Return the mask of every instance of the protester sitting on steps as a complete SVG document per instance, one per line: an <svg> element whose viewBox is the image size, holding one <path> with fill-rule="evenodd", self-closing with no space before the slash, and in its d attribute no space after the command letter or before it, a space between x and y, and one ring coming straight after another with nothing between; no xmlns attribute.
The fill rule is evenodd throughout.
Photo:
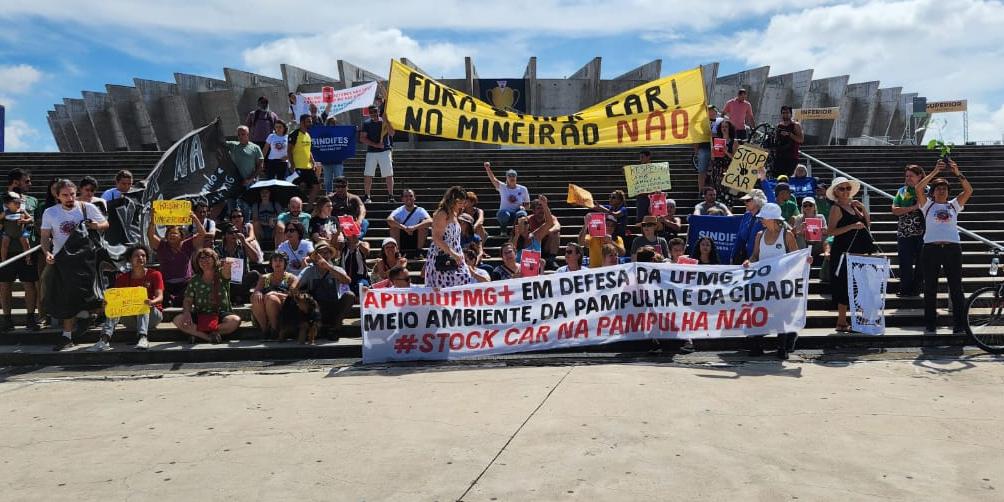
<svg viewBox="0 0 1004 502"><path fill-rule="evenodd" d="M502 261L500 265L496 266L494 270L491 274L492 279L496 281L519 277L521 272L520 265L516 258L516 251L514 245L510 242L505 242L501 247L501 253Z"/></svg>
<svg viewBox="0 0 1004 502"><path fill-rule="evenodd" d="M232 285L231 299L233 305L238 306L245 304L250 300L251 290L258 282L259 272L251 268L251 264L261 263L263 253L255 246L248 242L247 237L231 224L227 223L223 226L223 240L213 248L221 258L227 261L235 260L241 264L242 274L241 281Z"/></svg>
<svg viewBox="0 0 1004 502"><path fill-rule="evenodd" d="M566 265L559 267L556 271L556 273L572 272L582 270L584 258L582 251L582 247L576 242L571 242L566 245L564 250Z"/></svg>
<svg viewBox="0 0 1004 502"><path fill-rule="evenodd" d="M561 225L550 209L547 197L541 194L537 199L531 202L529 215L527 219L529 226L529 233L540 243L539 250L541 254L542 263L553 269L557 268L555 260L560 248L560 233ZM520 249L519 244L516 249Z"/></svg>
<svg viewBox="0 0 1004 502"><path fill-rule="evenodd" d="M948 160L948 165L964 189L958 197L949 200L950 185L946 179L938 176L945 167L945 160L939 160L933 171L922 179L916 186L916 194L921 210L925 217L924 247L921 256L924 281L924 308L925 332L935 333L937 325L937 293L940 270L944 269L948 284L953 316L953 334L965 334L967 325L964 308L965 303L962 286L962 258L961 241L958 225L958 217L973 193L973 188L954 160ZM925 192L928 184L932 185L930 197Z"/></svg>
<svg viewBox="0 0 1004 502"><path fill-rule="evenodd" d="M291 290L297 287L297 276L287 270L288 258L285 253L276 251L270 259L271 272L263 275L259 278L254 292L251 296L251 306L252 314L259 327L263 339L278 339L279 323L279 314L283 303Z"/></svg>
<svg viewBox="0 0 1004 502"><path fill-rule="evenodd" d="M402 205L391 212L387 219L390 236L398 242L401 250L406 256L417 256L419 250L425 250L428 233L433 221L428 212L423 208L416 205L416 197L414 191L410 189L406 189L401 192Z"/></svg>
<svg viewBox="0 0 1004 502"><path fill-rule="evenodd" d="M647 246L651 246L664 257L669 255L669 243L662 237L657 236L658 218L650 215L644 218L641 224L642 234L635 237L632 243L630 254L633 261L637 261L637 254L642 247Z"/></svg>
<svg viewBox="0 0 1004 502"><path fill-rule="evenodd" d="M721 264L715 242L712 238L706 236L698 239L691 252L690 257L697 260L699 265L717 265Z"/></svg>
<svg viewBox="0 0 1004 502"><path fill-rule="evenodd" d="M312 263L302 271L298 279L296 289L306 292L317 301L321 312L321 319L322 327L328 339L333 340L339 340L339 332L345 317L356 301L356 295L348 290L351 279L340 266L335 265L335 248L324 242L320 242L316 247L311 257Z"/></svg>
<svg viewBox="0 0 1004 502"><path fill-rule="evenodd" d="M677 261L680 257L685 255L686 249L686 243L684 239L678 237L668 241L670 250L670 254L668 257L668 262L673 263L677 263Z"/></svg>
<svg viewBox="0 0 1004 502"><path fill-rule="evenodd" d="M366 218L367 212L365 204L363 200L348 190L348 180L344 177L336 177L334 180L334 191L330 196L333 205L332 216L336 222L338 217L343 216L351 216L359 227L360 231L360 238L365 237L367 235L370 224Z"/></svg>
<svg viewBox="0 0 1004 502"><path fill-rule="evenodd" d="M744 268L749 268L750 264L763 260L780 257L798 249L794 234L786 228L783 215L780 206L774 203L766 203L757 215L764 228L756 234L753 255L743 263ZM779 359L787 359L789 352L793 351L797 338L797 333L778 333L778 348L776 354ZM761 343L763 335L749 336L749 356L759 356L763 354ZM812 259L810 255L807 259L811 266Z"/></svg>
<svg viewBox="0 0 1004 502"><path fill-rule="evenodd" d="M139 337L135 349L145 350L149 348L148 336L151 326L155 329L163 319L162 307L164 287L163 277L159 271L145 268L150 254L149 248L141 244L136 244L127 249L125 256L131 267L129 271L119 274L116 278L114 284L115 288L134 287L144 287L147 292L146 305L150 307L147 314L117 318L108 318L103 325L99 341L88 350L95 351L104 351L111 350L110 342L116 325L120 323L126 325L128 329L135 329Z"/></svg>
<svg viewBox="0 0 1004 502"><path fill-rule="evenodd" d="M609 232L613 222L608 215L607 228L607 234L602 237L593 237L588 234L589 216L584 216L584 223L578 235L578 243L583 247L589 249L589 264L590 268L598 268L603 266L603 262L602 249L605 244L612 244L618 251L618 256L624 255L625 251L623 240L619 237L612 237Z"/></svg>
<svg viewBox="0 0 1004 502"><path fill-rule="evenodd" d="M713 208L717 208L725 213L725 215L731 216L732 214L730 209L724 204L718 201L717 200L717 190L713 187L708 186L704 189L702 202L697 204L693 212L694 215L707 215L709 210Z"/></svg>
<svg viewBox="0 0 1004 502"><path fill-rule="evenodd" d="M177 307L182 305L184 292L192 275L191 263L194 252L204 247L207 234L198 216L194 212L190 215L192 223L197 229L197 234L183 239L180 226L165 226L164 237L159 237L155 223L155 210L152 211L147 230L148 242L155 251L159 268L165 282L165 297L164 304L169 307Z"/></svg>
<svg viewBox="0 0 1004 502"><path fill-rule="evenodd" d="M407 267L408 260L399 250L398 242L392 237L388 237L383 240L379 257L374 265L370 278L370 283L373 284L388 278L387 275L390 269L396 266Z"/></svg>
<svg viewBox="0 0 1004 502"><path fill-rule="evenodd" d="M259 196L259 200L251 205L250 215L254 228L254 232L261 245L274 249L275 243L275 231L278 216L285 211L284 207L271 199L272 193L270 189L262 189L258 191Z"/></svg>
<svg viewBox="0 0 1004 502"><path fill-rule="evenodd" d="M488 236L484 226L484 210L483 210L477 206L479 200L477 194L468 190L466 202L464 209L464 213L470 216L473 222L474 230L481 238L482 241L487 240Z"/></svg>
<svg viewBox="0 0 1004 502"><path fill-rule="evenodd" d="M286 239L285 231L287 226L292 222L298 222L304 230L310 226L310 214L302 211L303 203L299 197L292 197L289 202L289 210L278 215L275 226L274 233L274 245L276 249Z"/></svg>
<svg viewBox="0 0 1004 502"><path fill-rule="evenodd" d="M601 253L602 258L600 267L615 266L621 262L619 260L623 250L611 242L608 242L602 245Z"/></svg>
<svg viewBox="0 0 1004 502"><path fill-rule="evenodd" d="M611 235L620 237L623 239L627 239L628 210L625 203L625 193L621 190L614 190L610 195L608 204L595 206L595 210L606 213L614 218L616 222L615 227Z"/></svg>
<svg viewBox="0 0 1004 502"><path fill-rule="evenodd" d="M186 289L181 313L175 316L172 322L182 332L192 337L192 343L197 339L216 344L222 343L222 337L234 333L239 327L241 322L240 317L232 313L230 298L230 267L222 267L222 262L213 249L204 248L197 251L192 260L193 276Z"/></svg>
<svg viewBox="0 0 1004 502"><path fill-rule="evenodd" d="M667 215L657 217L658 221L657 234L668 241L678 236L682 229L682 222L679 216L676 216L677 205L675 199L667 198L666 201Z"/></svg>
<svg viewBox="0 0 1004 502"><path fill-rule="evenodd" d="M331 243L333 239L337 239L340 229L336 218L332 216L333 208L333 204L330 198L326 196L320 196L315 202L311 215L307 232L311 241L316 244L321 241Z"/></svg>
<svg viewBox="0 0 1004 502"><path fill-rule="evenodd" d="M520 218L527 216L526 206L530 203L530 196L526 187L517 183L517 171L511 169L507 170L505 183L500 182L494 175L489 162L484 162L484 168L493 186L500 194L500 207L497 213L497 219L500 227L498 235L502 237L508 236L508 226Z"/></svg>
<svg viewBox="0 0 1004 502"><path fill-rule="evenodd" d="M288 257L288 262L286 267L293 275L298 275L307 264L306 260L314 248L313 244L309 239L305 239L305 232L304 227L297 222L292 222L285 229L286 240L279 245L276 249L276 253L283 253Z"/></svg>

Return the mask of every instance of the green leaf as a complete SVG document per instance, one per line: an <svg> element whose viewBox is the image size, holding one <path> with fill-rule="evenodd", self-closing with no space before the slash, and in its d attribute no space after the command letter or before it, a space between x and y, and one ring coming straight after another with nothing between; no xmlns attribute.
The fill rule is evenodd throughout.
<svg viewBox="0 0 1004 502"><path fill-rule="evenodd" d="M927 144L927 149L929 150L933 150L937 148L938 146L938 140L934 139L931 139Z"/></svg>

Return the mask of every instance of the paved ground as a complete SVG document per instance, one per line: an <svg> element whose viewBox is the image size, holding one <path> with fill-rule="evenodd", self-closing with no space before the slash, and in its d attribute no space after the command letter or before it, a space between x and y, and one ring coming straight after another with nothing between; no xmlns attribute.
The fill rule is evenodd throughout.
<svg viewBox="0 0 1004 502"><path fill-rule="evenodd" d="M112 368L84 371L43 370L0 378L0 488L4 500L550 500L1003 500L1004 484L1004 366L1001 359L969 355L928 358L904 352L879 356L816 359L782 364L766 360L725 362L709 353L673 363L587 364L581 361L538 366L529 361L366 369L310 364L208 368Z"/></svg>

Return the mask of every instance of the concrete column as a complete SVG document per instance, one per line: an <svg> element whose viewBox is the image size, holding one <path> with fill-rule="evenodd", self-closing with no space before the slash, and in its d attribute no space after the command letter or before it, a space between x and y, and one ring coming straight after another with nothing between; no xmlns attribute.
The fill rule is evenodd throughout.
<svg viewBox="0 0 1004 502"><path fill-rule="evenodd" d="M88 115L87 110L82 99L78 99L64 98L64 103L75 128L82 147L84 152L102 152L102 147L100 141Z"/></svg>
<svg viewBox="0 0 1004 502"><path fill-rule="evenodd" d="M113 126L109 109L113 106L106 93L87 91L83 91L82 94L84 103L95 130L101 142L102 150L107 152L116 151L127 150L128 146L126 138L120 132L116 135L116 130Z"/></svg>
<svg viewBox="0 0 1004 502"><path fill-rule="evenodd" d="M128 143L130 151L157 150L156 137L149 117L146 113L145 108L140 106L141 100L139 93L135 87L107 84L106 89L109 97L112 101L116 116Z"/></svg>
<svg viewBox="0 0 1004 502"><path fill-rule="evenodd" d="M141 98L141 102L152 123L161 150L167 149L186 134L195 128L190 117L185 101L179 96L177 84L172 83L141 79L135 78L134 83ZM178 99L168 99L174 96Z"/></svg>
<svg viewBox="0 0 1004 502"><path fill-rule="evenodd" d="M63 134L66 138L68 147L70 152L85 152L65 104L55 104L54 109L57 123L62 130Z"/></svg>
<svg viewBox="0 0 1004 502"><path fill-rule="evenodd" d="M657 59L655 60L628 71L612 79L613 80L649 81L657 80L661 75L661 69L662 59Z"/></svg>
<svg viewBox="0 0 1004 502"><path fill-rule="evenodd" d="M713 100L714 96L715 86L719 65L718 61L717 62L701 65L702 75L704 81L706 101L708 105L715 105L720 108L725 103L717 103Z"/></svg>
<svg viewBox="0 0 1004 502"><path fill-rule="evenodd" d="M846 144L848 138L860 137L863 133L870 116L873 112L879 85L878 81L848 84L840 105L840 115L835 124L829 141L834 144Z"/></svg>
<svg viewBox="0 0 1004 502"><path fill-rule="evenodd" d="M887 136L894 116L899 106L899 99L902 92L902 87L900 87L878 89L877 106L871 123L869 128L871 136Z"/></svg>
<svg viewBox="0 0 1004 502"><path fill-rule="evenodd" d="M302 92L299 87L306 84L321 84L331 86L340 81L340 79L316 73L288 64L280 64L283 81L290 92ZM280 113L275 104L270 102L270 106L274 112ZM284 115L280 114L285 119Z"/></svg>
<svg viewBox="0 0 1004 502"><path fill-rule="evenodd" d="M912 111L912 106L913 98L917 97L918 93L901 93L897 107L891 119L889 127L886 133L893 141L906 139Z"/></svg>
<svg viewBox="0 0 1004 502"><path fill-rule="evenodd" d="M118 114L117 110L113 102L109 99L110 105L107 109L110 124L112 128L112 133L115 137L117 149L123 151L131 150L129 140Z"/></svg>
<svg viewBox="0 0 1004 502"><path fill-rule="evenodd" d="M802 71L774 76L768 78L759 104L757 108L761 111L759 115L760 121L775 124L780 123L780 108L785 105L800 109L811 84L813 69Z"/></svg>
<svg viewBox="0 0 1004 502"><path fill-rule="evenodd" d="M67 140L67 139L57 121L56 115L54 111L47 111L47 120L54 139L60 152L66 153L72 151Z"/></svg>
<svg viewBox="0 0 1004 502"><path fill-rule="evenodd" d="M174 76L177 87L177 91L185 100L194 128L202 127L212 122L218 116L222 118L224 122L228 121L232 124L237 124L237 118L236 106L232 103L220 109L206 110L202 109L202 99L200 92L227 90L231 88L227 81L195 75L180 73L175 73Z"/></svg>
<svg viewBox="0 0 1004 502"><path fill-rule="evenodd" d="M221 120L221 125L222 130L226 136L234 136L237 128L241 121L238 116L235 104L236 101L234 92L230 89L221 89L221 90L198 92L198 97L203 115L211 118L210 123L218 116Z"/></svg>
<svg viewBox="0 0 1004 502"><path fill-rule="evenodd" d="M585 108L594 104L601 100L600 80L601 72L601 57L595 57L590 62L568 77L568 80L583 80L585 85L584 91L580 96L580 100L575 111Z"/></svg>
<svg viewBox="0 0 1004 502"><path fill-rule="evenodd" d="M712 103L716 105L721 109L727 101L735 97L739 88L747 89L747 100L752 104L755 121L757 123L763 122L762 110L757 108L760 102L764 92L769 73L769 65L717 78L713 95Z"/></svg>
<svg viewBox="0 0 1004 502"><path fill-rule="evenodd" d="M540 115L539 93L537 91L537 61L536 57L530 57L522 77L526 81L525 88L528 95L524 102L527 103L527 113L534 115Z"/></svg>
<svg viewBox="0 0 1004 502"><path fill-rule="evenodd" d="M840 105L847 87L849 76L846 75L811 81L809 91L804 98L802 108L813 108L832 107ZM802 123L804 133L806 137L805 145L828 145L836 121L824 120L810 120ZM842 108L840 114L847 113Z"/></svg>

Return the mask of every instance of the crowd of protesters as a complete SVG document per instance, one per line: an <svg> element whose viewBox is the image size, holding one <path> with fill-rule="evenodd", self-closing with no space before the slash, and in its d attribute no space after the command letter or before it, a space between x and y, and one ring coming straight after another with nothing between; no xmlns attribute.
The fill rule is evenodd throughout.
<svg viewBox="0 0 1004 502"><path fill-rule="evenodd" d="M128 266L110 282L116 287L145 286L149 314L104 321L95 350L108 350L116 327L123 323L139 335L138 349L149 347L147 335L165 318L163 308L181 308L171 322L194 340L218 343L241 326L233 308L249 303L253 321L265 339L276 339L295 292L304 292L317 302L322 332L334 339L363 287L448 287L548 273L563 273L635 261L709 265L750 263L806 248L825 265L819 279L828 283L838 314L837 331L848 331L845 253L875 253L869 210L854 198L861 186L857 181L838 177L829 185L819 182L817 196L796 199L782 177L773 189L773 199L759 188L741 197L743 208L732 256L722 256L713 240L705 236L689 243L681 237L683 221L667 192L665 213L650 214L652 194L642 194L631 209L622 190L611 192L608 204L594 206L577 229L564 232L548 198L519 183L519 173L509 168L501 181L485 161L485 187L449 187L435 206L423 207L410 187L399 192L401 205L381 215L366 212L376 168L385 176L388 202L396 205L391 154L393 132L374 106L358 137L367 148L362 196L351 193L342 166L317 165L310 154L309 126L332 121L333 117L301 116L292 132L263 100L227 145L245 183L297 174L301 192L284 203L263 189L253 204L229 200L220 207L194 203L190 225L159 227L149 218L146 243L130 247L123 256ZM108 227L106 204L131 192L133 175L121 170L114 186L99 195L95 178L52 181L44 204L26 194L32 182L30 172L17 168L8 173L1 258L7 260L40 243L41 253L26 255L0 270L0 329L11 330L11 283L23 282L27 328L61 327L63 339L56 349L73 346L73 339L90 326L98 309L49 320L45 275L58 273L60 249L74 231L100 232ZM933 330L937 273L944 268L954 304L961 305L961 264L957 219L973 189L955 163L939 163L928 176L918 165L906 166L905 185L897 194L892 210L899 220L897 233L902 297L924 290L927 328ZM743 90L725 106L726 117L711 116L713 135L741 141L753 116ZM730 217L733 209L719 200L718 188L704 181L708 168L702 145L696 152L701 202L683 215ZM778 132L786 137L784 148L796 151L803 133L785 106ZM500 203L494 214L498 234L489 237L490 209L480 209L478 191L489 187L499 193ZM364 239L372 216L385 218L390 234L376 250ZM962 181L963 194L949 201L947 180L936 176L947 168ZM784 358L794 345L794 334L782 334L777 355ZM784 176L805 177L807 169L782 161ZM501 246L496 261L489 265L488 239ZM818 234L809 231L807 220L819 218L824 222ZM638 159L651 163L651 152L641 151ZM561 235L578 234L574 241L562 243ZM955 330L963 323L956 312Z"/></svg>

